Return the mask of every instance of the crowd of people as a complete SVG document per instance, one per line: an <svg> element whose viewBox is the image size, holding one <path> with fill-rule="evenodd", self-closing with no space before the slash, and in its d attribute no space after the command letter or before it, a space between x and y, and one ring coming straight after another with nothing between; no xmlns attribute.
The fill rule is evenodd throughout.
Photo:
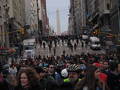
<svg viewBox="0 0 120 90"><path fill-rule="evenodd" d="M16 63L16 61L11 62L11 64L6 64L4 65L0 64L0 89L3 90L120 90L120 63L118 59L113 55L101 54L97 55L89 54L84 54L84 53L80 55L68 56L63 55L56 57L57 56L46 57L42 57L40 56L35 59L34 60L29 58L26 60L22 60L18 63Z"/></svg>

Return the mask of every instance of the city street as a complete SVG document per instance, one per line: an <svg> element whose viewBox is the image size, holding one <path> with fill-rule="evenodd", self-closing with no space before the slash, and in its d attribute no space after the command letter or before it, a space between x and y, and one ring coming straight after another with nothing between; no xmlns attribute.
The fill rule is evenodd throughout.
<svg viewBox="0 0 120 90"><path fill-rule="evenodd" d="M0 0L0 90L120 90L120 0Z"/></svg>
<svg viewBox="0 0 120 90"><path fill-rule="evenodd" d="M45 48L44 49L42 44L41 48L39 44L38 43L36 47L36 51L37 57L39 55L47 57L45 56L52 56L53 55L54 57L54 50L55 48L56 52L55 56L61 56L63 53L64 50L66 52L65 55L77 55L75 54L81 55L79 54L83 53L87 54L85 53L96 54L105 54L105 50L104 49L100 50L94 50L90 49L89 44L86 48L85 45L85 40L84 42L84 46L82 49L81 44L80 40L78 44L78 45L76 49L77 50L73 49L73 53L69 47L68 49L67 43L63 43L65 44L63 46L61 40L59 45L57 42L57 46L56 49L54 44L52 44L52 48L50 53L48 45L47 43ZM76 41L75 39L73 43L72 41L73 46Z"/></svg>

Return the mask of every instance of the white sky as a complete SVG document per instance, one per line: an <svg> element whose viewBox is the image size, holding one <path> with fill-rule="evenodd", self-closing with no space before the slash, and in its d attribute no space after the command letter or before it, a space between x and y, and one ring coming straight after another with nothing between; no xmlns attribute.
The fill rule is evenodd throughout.
<svg viewBox="0 0 120 90"><path fill-rule="evenodd" d="M47 11L49 19L49 22L51 26L55 29L55 33L56 31L56 11L58 8L60 12L60 16L61 28L61 32L63 32L67 30L68 28L68 21L69 7L69 0L46 0L47 6Z"/></svg>

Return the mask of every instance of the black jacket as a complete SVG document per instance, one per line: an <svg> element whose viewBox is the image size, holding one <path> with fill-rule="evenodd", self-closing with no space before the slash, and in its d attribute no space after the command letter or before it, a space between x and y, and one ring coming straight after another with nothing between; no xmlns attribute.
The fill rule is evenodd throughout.
<svg viewBox="0 0 120 90"><path fill-rule="evenodd" d="M9 90L9 84L4 80L0 82L0 90Z"/></svg>
<svg viewBox="0 0 120 90"><path fill-rule="evenodd" d="M15 90L42 90L40 86L40 85L33 86L26 88L25 88L20 85L19 84L16 88L15 86Z"/></svg>
<svg viewBox="0 0 120 90"><path fill-rule="evenodd" d="M62 85L61 83L60 90L74 90L75 86L69 82L66 83L65 81Z"/></svg>
<svg viewBox="0 0 120 90"><path fill-rule="evenodd" d="M109 71L108 78L108 85L110 89L111 90L120 90L120 75L116 75L110 72Z"/></svg>

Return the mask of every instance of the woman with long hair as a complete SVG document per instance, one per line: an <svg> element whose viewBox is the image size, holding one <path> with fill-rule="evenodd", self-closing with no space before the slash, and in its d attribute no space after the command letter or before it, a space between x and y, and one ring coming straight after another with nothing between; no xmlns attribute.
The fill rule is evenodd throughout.
<svg viewBox="0 0 120 90"><path fill-rule="evenodd" d="M17 79L18 83L17 88L16 86L15 90L41 90L39 82L39 78L37 72L36 73L35 69L29 67L25 67L27 68L22 69L19 71Z"/></svg>
<svg viewBox="0 0 120 90"><path fill-rule="evenodd" d="M99 78L99 74L102 73L98 70L99 69L94 66L91 65L87 67L87 69L85 77L79 82L77 84L75 88L75 90L108 90L108 88L105 82L101 82Z"/></svg>

